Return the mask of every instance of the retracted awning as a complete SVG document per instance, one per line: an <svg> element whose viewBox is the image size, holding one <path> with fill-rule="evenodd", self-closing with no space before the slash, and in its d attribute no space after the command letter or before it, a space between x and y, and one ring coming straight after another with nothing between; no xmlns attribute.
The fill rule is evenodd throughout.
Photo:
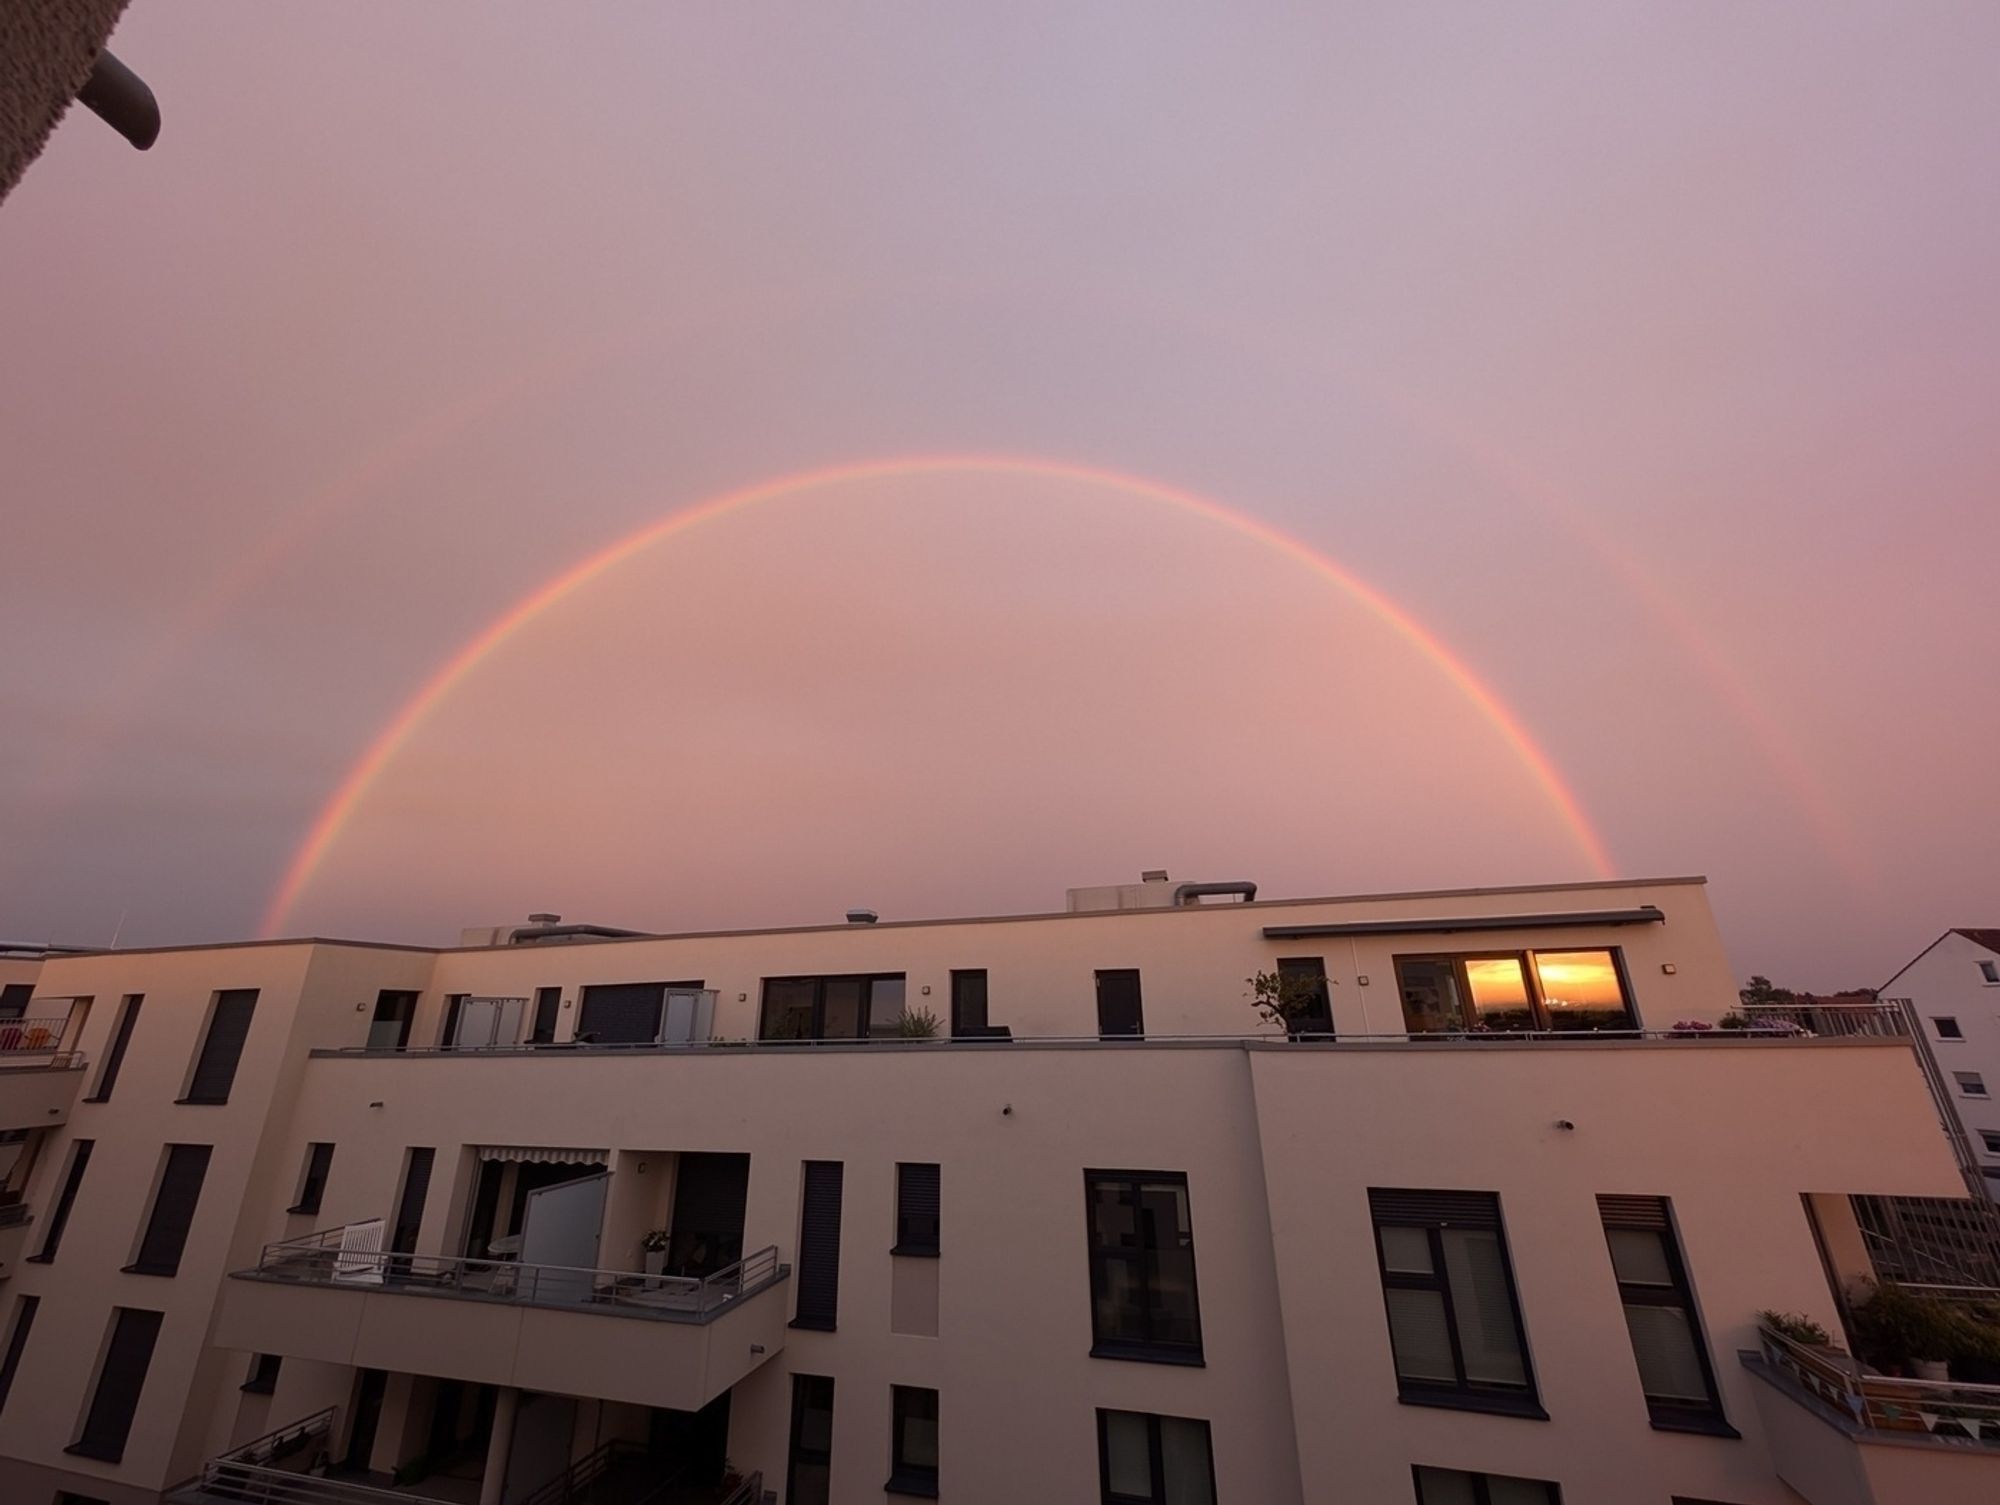
<svg viewBox="0 0 2000 1505"><path fill-rule="evenodd" d="M579 1149L562 1147L508 1146L477 1146L477 1155L480 1160L514 1163L547 1163L605 1165L608 1160L608 1151L601 1149Z"/></svg>

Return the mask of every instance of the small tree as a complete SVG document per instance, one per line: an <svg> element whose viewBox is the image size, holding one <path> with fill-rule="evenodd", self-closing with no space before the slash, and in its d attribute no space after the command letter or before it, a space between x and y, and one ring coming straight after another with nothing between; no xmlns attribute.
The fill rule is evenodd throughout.
<svg viewBox="0 0 2000 1505"><path fill-rule="evenodd" d="M1774 986L1768 977L1760 975L1751 975L1746 986L1739 991L1739 1000L1746 1005L1766 1005L1792 1003L1797 995L1791 990Z"/></svg>
<svg viewBox="0 0 2000 1505"><path fill-rule="evenodd" d="M1289 1034L1297 1034L1300 1020L1316 1011L1322 999L1325 982L1323 977L1271 970L1258 972L1246 980L1254 1010L1267 1022L1280 1026Z"/></svg>

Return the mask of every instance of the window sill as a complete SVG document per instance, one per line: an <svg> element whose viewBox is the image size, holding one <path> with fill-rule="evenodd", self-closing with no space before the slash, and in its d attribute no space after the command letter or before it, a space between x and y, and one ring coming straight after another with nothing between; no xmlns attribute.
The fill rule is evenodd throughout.
<svg viewBox="0 0 2000 1505"><path fill-rule="evenodd" d="M252 1395L270 1396L275 1394L275 1384L263 1384L252 1382L244 1382L239 1388L241 1393Z"/></svg>
<svg viewBox="0 0 2000 1505"><path fill-rule="evenodd" d="M1415 1406L1477 1412L1544 1421L1550 1420L1549 1415L1534 1397L1525 1395L1504 1395L1462 1391L1438 1391L1404 1388L1398 1394L1399 1403Z"/></svg>
<svg viewBox="0 0 2000 1505"><path fill-rule="evenodd" d="M177 1275L178 1266L168 1267L152 1265L131 1264L120 1268L120 1273L169 1278Z"/></svg>
<svg viewBox="0 0 2000 1505"><path fill-rule="evenodd" d="M832 1332L836 1330L836 1322L831 1320L825 1320L806 1318L795 1318L788 1325L791 1329L814 1331Z"/></svg>
<svg viewBox="0 0 2000 1505"><path fill-rule="evenodd" d="M226 1105L229 1100L225 1097L184 1097L174 1101L174 1105L206 1105L219 1106Z"/></svg>
<svg viewBox="0 0 2000 1505"><path fill-rule="evenodd" d="M30 1263L40 1265L50 1265L54 1263L55 1257L53 1253L40 1253L24 1257L23 1263Z"/></svg>
<svg viewBox="0 0 2000 1505"><path fill-rule="evenodd" d="M939 1492L935 1478L926 1479L921 1477L892 1475L883 1487L886 1493L918 1498L937 1499Z"/></svg>
<svg viewBox="0 0 2000 1505"><path fill-rule="evenodd" d="M291 1206L285 1209L286 1215L317 1215L321 1209L317 1203L311 1206L301 1205Z"/></svg>
<svg viewBox="0 0 2000 1505"><path fill-rule="evenodd" d="M1101 1342L1092 1345L1089 1356L1097 1358L1188 1367L1206 1367L1202 1353L1153 1348L1110 1342Z"/></svg>
<svg viewBox="0 0 2000 1505"><path fill-rule="evenodd" d="M1653 1429L1660 1431L1704 1435L1741 1441L1741 1433L1717 1415L1679 1414L1655 1409L1650 1415L1650 1423Z"/></svg>
<svg viewBox="0 0 2000 1505"><path fill-rule="evenodd" d="M66 1454L114 1464L121 1462L124 1449L95 1446L80 1442L69 1446L63 1450Z"/></svg>
<svg viewBox="0 0 2000 1505"><path fill-rule="evenodd" d="M906 1246L898 1244L890 1249L891 1256L936 1259L941 1257L940 1246Z"/></svg>

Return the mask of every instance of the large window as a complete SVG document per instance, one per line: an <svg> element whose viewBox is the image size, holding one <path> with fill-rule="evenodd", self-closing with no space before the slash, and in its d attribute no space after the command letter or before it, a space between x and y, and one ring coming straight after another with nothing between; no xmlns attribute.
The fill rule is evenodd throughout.
<svg viewBox="0 0 2000 1505"><path fill-rule="evenodd" d="M1295 1036L1333 1038L1334 1032L1329 985L1322 957L1279 958L1277 965L1286 1000L1299 1006L1289 1019L1290 1032Z"/></svg>
<svg viewBox="0 0 2000 1505"><path fill-rule="evenodd" d="M1541 1416L1499 1215L1498 1198L1490 1193L1370 1189L1369 1193L1400 1398L1409 1402Z"/></svg>
<svg viewBox="0 0 2000 1505"><path fill-rule="evenodd" d="M1187 1179L1183 1174L1158 1172L1086 1171L1094 1356L1200 1363L1202 1347Z"/></svg>
<svg viewBox="0 0 2000 1505"><path fill-rule="evenodd" d="M990 1031L988 1016L988 972L984 969L959 969L951 971L951 1033L956 1038L978 1038L987 1036Z"/></svg>
<svg viewBox="0 0 2000 1505"><path fill-rule="evenodd" d="M1413 1469L1418 1505L1560 1505L1561 1499L1559 1487L1552 1482L1509 1476L1418 1466Z"/></svg>
<svg viewBox="0 0 2000 1505"><path fill-rule="evenodd" d="M1097 1412L1102 1505L1214 1505L1215 1491L1209 1424L1203 1420L1101 1409Z"/></svg>
<svg viewBox="0 0 2000 1505"><path fill-rule="evenodd" d="M41 1246L37 1254L31 1257L34 1262L51 1263L56 1256L94 1147L94 1140L81 1139L74 1142L62 1186L45 1227Z"/></svg>
<svg viewBox="0 0 2000 1505"><path fill-rule="evenodd" d="M1679 1244L1671 1224L1669 1204L1665 1198L1603 1195L1597 1198L1619 1292L1651 1418L1656 1427L1736 1435L1723 1419L1719 1393Z"/></svg>
<svg viewBox="0 0 2000 1505"><path fill-rule="evenodd" d="M892 1493L934 1498L938 1496L938 1393L935 1389L892 1386L892 1471L885 1489Z"/></svg>
<svg viewBox="0 0 2000 1505"><path fill-rule="evenodd" d="M370 1049L402 1049L407 1047L420 993L416 991L400 990L380 990L374 1010L366 1045Z"/></svg>
<svg viewBox="0 0 2000 1505"><path fill-rule="evenodd" d="M121 1460L145 1382L163 1318L159 1311L116 1308L111 1332L78 1440L67 1450L74 1454L113 1463Z"/></svg>
<svg viewBox="0 0 2000 1505"><path fill-rule="evenodd" d="M905 976L901 974L765 978L759 1035L763 1040L860 1039L897 1038L905 1003Z"/></svg>
<svg viewBox="0 0 2000 1505"><path fill-rule="evenodd" d="M837 1318L844 1165L840 1161L809 1161L803 1163L800 1229L795 1277L796 1307L793 1326L828 1331L835 1330Z"/></svg>
<svg viewBox="0 0 2000 1505"><path fill-rule="evenodd" d="M1544 1031L1630 1031L1638 1028L1619 950L1610 949L1412 956L1394 958L1407 1031L1414 1034Z"/></svg>
<svg viewBox="0 0 2000 1505"><path fill-rule="evenodd" d="M130 994L123 999L94 1089L88 1100L94 1102L109 1101L139 1016L144 995Z"/></svg>
<svg viewBox="0 0 2000 1505"><path fill-rule="evenodd" d="M168 1146L148 1220L133 1263L125 1267L125 1272L169 1277L176 1274L195 1213L212 1151L212 1146L180 1144Z"/></svg>
<svg viewBox="0 0 2000 1505"><path fill-rule="evenodd" d="M182 1103L217 1105L226 1104L251 1025L258 993L256 989L224 990L216 994L207 1029Z"/></svg>
<svg viewBox="0 0 2000 1505"><path fill-rule="evenodd" d="M941 1167L934 1163L902 1163L897 1166L897 1211L896 1240L891 1252L898 1255L936 1256L940 1253Z"/></svg>

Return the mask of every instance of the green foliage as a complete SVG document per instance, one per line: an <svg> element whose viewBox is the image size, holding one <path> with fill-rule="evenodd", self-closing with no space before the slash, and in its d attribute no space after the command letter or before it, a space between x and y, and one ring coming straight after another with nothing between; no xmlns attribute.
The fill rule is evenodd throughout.
<svg viewBox="0 0 2000 1505"><path fill-rule="evenodd" d="M1814 1320L1797 1313L1762 1310L1757 1315L1763 1324L1791 1341L1810 1346L1833 1347L1833 1339L1826 1329Z"/></svg>
<svg viewBox="0 0 2000 1505"><path fill-rule="evenodd" d="M913 1010L906 1006L896 1018L896 1033L899 1038L933 1038L939 1035L941 1027L940 1018L925 1006Z"/></svg>
<svg viewBox="0 0 2000 1505"><path fill-rule="evenodd" d="M1257 972L1247 980L1253 1007L1264 1020L1292 1032L1298 1019L1311 1012L1318 1003L1324 983L1322 978L1272 970Z"/></svg>
<svg viewBox="0 0 2000 1505"><path fill-rule="evenodd" d="M1879 1366L1906 1366L1914 1361L1991 1361L2000 1357L2000 1324L1992 1304L1950 1301L1916 1293L1893 1281L1884 1281L1851 1312L1857 1347L1865 1358Z"/></svg>
<svg viewBox="0 0 2000 1505"><path fill-rule="evenodd" d="M1739 991L1739 1000L1746 1005L1765 1005L1791 1003L1798 997L1792 990L1774 986L1769 978L1761 975L1751 975L1746 986Z"/></svg>

